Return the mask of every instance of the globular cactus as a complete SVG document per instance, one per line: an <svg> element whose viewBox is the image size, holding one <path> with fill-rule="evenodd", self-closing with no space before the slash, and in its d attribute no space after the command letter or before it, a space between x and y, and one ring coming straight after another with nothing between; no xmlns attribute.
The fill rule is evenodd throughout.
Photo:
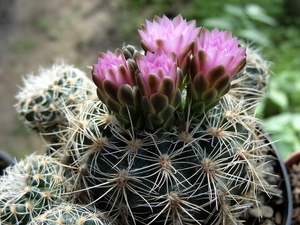
<svg viewBox="0 0 300 225"><path fill-rule="evenodd" d="M245 48L238 46L237 39L232 37L230 31L220 32L216 29L210 33L203 29L196 43L176 48L178 57L175 63L177 70L173 69L174 64L168 61L174 56L161 56L174 47L157 36L156 44L145 47L147 40L142 40L146 56L131 46L125 47L114 54L110 52L100 54L100 59L93 69L93 78L98 89L98 94L102 102L92 102L75 117L70 117L68 143L57 151L70 153L71 165L78 168L85 168L83 173L78 173L78 185L86 197L86 203L105 210L114 218L119 218L126 224L243 224L245 219L253 216L263 222L268 215L260 209L267 208L265 199L280 198L281 190L276 189L272 179L278 181L276 173L272 175L274 159L269 154L272 150L265 135L260 129L260 123L249 110L262 94L264 90L248 81L262 71L264 61L258 61L254 64L250 53L246 59ZM152 28L149 20L141 32L144 37L157 34L150 29L165 29L181 27L183 33L194 32L192 23L186 24L180 15L172 21L156 17ZM183 44L183 37L179 36L175 45Z"/></svg>
<svg viewBox="0 0 300 225"><path fill-rule="evenodd" d="M139 31L142 38L141 45L145 53L130 45L112 52L100 53L98 63L93 66L92 75L100 101L88 95L85 102L75 109L71 107L62 107L58 110L65 116L67 127L62 135L56 136L60 144L52 143L54 152L52 156L70 168L74 182L74 195L81 198L74 198L72 202L91 207L95 207L106 213L116 224L200 224L204 225L259 224L267 223L274 214L269 210L274 199L281 198L280 180L274 170L275 159L269 141L261 130L259 120L254 117L253 108L265 92L264 82L268 76L269 72L265 62L256 51L240 46L237 38L233 38L230 31L209 30L196 27L195 21L186 22L180 15L171 20L166 17L156 17ZM51 225L56 214L47 214L37 218L37 223L48 217ZM75 214L73 222L78 220ZM65 214L59 210L58 215Z"/></svg>
<svg viewBox="0 0 300 225"><path fill-rule="evenodd" d="M59 205L63 202L72 199L74 195L67 194L73 191L71 175L67 170L67 167L63 165L52 157L37 155L32 155L14 165L7 168L5 172L5 175L0 178L0 218L1 224L13 224L24 225L29 223L32 218L39 215L55 206Z"/></svg>
<svg viewBox="0 0 300 225"><path fill-rule="evenodd" d="M90 207L90 208L85 207L81 205L71 204L65 203L60 205L49 210L43 214L39 216L34 218L28 225L59 225L63 224L68 225L106 225L116 225L112 220L103 213Z"/></svg>
<svg viewBox="0 0 300 225"><path fill-rule="evenodd" d="M228 224L241 223L243 215L251 208L260 208L265 203L260 201L259 195L264 194L269 198L274 198L280 196L281 192L276 192L273 184L268 182L269 177L277 178L268 161L273 161L267 152L272 150L265 142L265 138L261 132L255 128L258 124L256 120L241 111L235 117L229 118L224 117L238 108L224 108L230 104L224 103L221 108L214 108L201 123L191 123L182 131L178 126L174 131L166 133L162 136L145 132L125 130L115 124L107 125L113 134L106 136L102 136L99 130L102 122L99 118L105 118L113 115L100 114L98 110L102 102L92 104L82 113L89 123L74 132L69 133L73 138L65 149L72 149L73 166L80 168L84 164L86 176L81 174L83 183L77 184L86 195L86 203L91 204L95 203L98 207L109 211L111 216L120 218L128 224L139 223L217 224L221 223ZM265 169L271 167L271 171Z"/></svg>
<svg viewBox="0 0 300 225"><path fill-rule="evenodd" d="M28 75L24 80L24 86L16 96L18 102L16 105L16 110L20 116L28 126L30 128L37 131L38 133L43 135L47 140L53 143L58 139L54 133L62 130L68 126L66 116L60 108L64 107L68 107L75 111L78 104L86 101L90 97L95 94L92 81L80 70L64 63L52 65L52 68L48 69L41 68L38 75Z"/></svg>

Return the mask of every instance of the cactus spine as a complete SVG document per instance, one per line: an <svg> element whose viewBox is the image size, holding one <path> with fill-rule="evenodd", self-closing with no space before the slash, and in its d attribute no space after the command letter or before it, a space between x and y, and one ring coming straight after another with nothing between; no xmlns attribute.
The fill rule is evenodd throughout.
<svg viewBox="0 0 300 225"><path fill-rule="evenodd" d="M96 210L79 205L65 203L60 205L49 210L43 214L39 216L34 218L28 225L49 225L66 224L73 225L71 224L90 225L114 225L108 217L103 213Z"/></svg>

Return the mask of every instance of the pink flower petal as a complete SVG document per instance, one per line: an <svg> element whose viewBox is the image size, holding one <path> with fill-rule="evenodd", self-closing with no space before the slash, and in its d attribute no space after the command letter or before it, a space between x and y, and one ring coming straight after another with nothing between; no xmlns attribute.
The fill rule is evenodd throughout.
<svg viewBox="0 0 300 225"><path fill-rule="evenodd" d="M226 70L230 75L232 77L236 75L237 71L237 65L243 64L245 60L245 56L246 48L239 47L239 43L237 38L232 36L231 31L220 31L216 28L210 32L206 29L202 28L200 33L200 37L196 40L196 44L194 46L193 52L195 59L193 60L193 64L199 63L201 66L198 71L196 69L198 65L192 65L193 73L196 74L201 71L207 73L210 69L215 67L221 65L225 66ZM205 52L205 61L202 60L196 52L203 51Z"/></svg>

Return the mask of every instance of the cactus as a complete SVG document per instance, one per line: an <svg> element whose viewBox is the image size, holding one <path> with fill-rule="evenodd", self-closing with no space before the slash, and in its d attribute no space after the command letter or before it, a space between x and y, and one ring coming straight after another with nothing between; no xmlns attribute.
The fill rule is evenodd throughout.
<svg viewBox="0 0 300 225"><path fill-rule="evenodd" d="M108 218L105 214L91 208L88 208L80 205L70 204L65 203L60 205L49 210L43 214L39 216L34 218L28 225L55 225L62 224L71 225L75 224L86 225L114 225L110 218Z"/></svg>
<svg viewBox="0 0 300 225"><path fill-rule="evenodd" d="M62 130L68 126L66 116L60 108L65 107L71 107L74 112L77 105L85 101L93 95L93 84L82 71L67 64L62 63L60 64L54 65L49 69L45 69L41 68L38 76L32 74L27 76L24 80L24 86L16 97L18 101L16 105L16 110L20 116L31 129L35 130L40 134L44 135L46 139L53 143L57 142L58 139L54 133Z"/></svg>
<svg viewBox="0 0 300 225"><path fill-rule="evenodd" d="M167 223L192 224L197 223L202 224L235 223L239 222L238 216L243 214L247 209L260 206L260 201L257 196L264 192L271 197L280 196L267 181L268 175L277 177L267 170L260 170L272 159L267 154L270 149L264 142L264 136L255 128L257 121L247 115L243 111L231 118L223 117L230 112L237 110L225 102L221 109L217 108L209 112L202 123L190 123L186 129L165 133L161 136L144 132L125 130L115 124L107 125L111 129L112 135L104 137L97 131L101 124L99 117L105 118L106 114L99 114L98 108L101 103L97 102L82 111L90 123L71 134L73 138L65 149L73 149L72 156L74 160L72 166L79 167L84 164L88 170L85 182L86 202L90 204L96 203L97 207L108 210L113 217L119 217L128 224L143 222L155 224L159 221Z"/></svg>
<svg viewBox="0 0 300 225"><path fill-rule="evenodd" d="M77 89L83 93L85 101L75 107L61 107L57 110L50 109L49 114L55 112L65 116L66 122L63 134L57 136L56 127L51 129L57 140L49 145L53 150L51 157L66 165L74 183L72 204L80 204L86 211L90 207L96 208L108 215L112 219L104 222L129 225L136 224L236 224L261 224L269 222L273 214L272 205L275 199L281 199L280 178L274 171L276 160L270 153L272 149L265 135L260 128L260 121L254 116L253 108L264 95L266 82L269 74L268 63L261 58L259 53L248 46L243 48L229 31L209 30L196 27L195 21L188 22L179 15L172 20L165 17L156 17L139 31L142 38L141 45L144 51L129 45L115 51L99 54L98 63L93 66L92 77L100 100L96 100L83 89ZM72 214L78 206L64 205L35 218L31 224L55 224L54 220L64 221L64 214L76 224L78 213ZM36 99L44 99L45 88L41 87L40 96ZM60 102L68 101L68 98L60 98ZM28 85L24 88L23 93L27 93ZM30 110L23 115L32 115Z"/></svg>
<svg viewBox="0 0 300 225"><path fill-rule="evenodd" d="M7 168L4 175L0 180L0 218L1 224L16 224L20 225L27 224L34 217L41 214L45 211L66 201L74 197L67 194L72 191L71 176L70 179L66 178L72 174L67 174L66 167L52 157L36 155L32 155L14 165Z"/></svg>

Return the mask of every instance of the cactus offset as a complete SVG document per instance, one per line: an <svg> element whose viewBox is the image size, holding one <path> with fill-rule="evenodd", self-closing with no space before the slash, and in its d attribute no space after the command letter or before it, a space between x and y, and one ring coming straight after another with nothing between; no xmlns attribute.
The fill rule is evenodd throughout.
<svg viewBox="0 0 300 225"><path fill-rule="evenodd" d="M62 164L53 158L48 156L32 155L7 169L4 176L0 180L0 218L1 224L16 224L20 225L29 223L32 218L41 214L45 211L49 209L73 198L73 193L71 196L67 194L73 190L71 178L66 169Z"/></svg>
<svg viewBox="0 0 300 225"><path fill-rule="evenodd" d="M31 129L35 130L40 134L44 135L45 138L54 143L58 139L54 133L62 130L68 126L66 116L60 108L65 107L71 107L74 112L77 105L88 99L91 95L95 94L93 91L93 84L82 71L69 65L63 63L59 65L54 65L49 69L45 69L41 68L39 72L39 76L35 75L29 75L24 81L24 86L16 97L18 101L16 108L20 116Z"/></svg>

